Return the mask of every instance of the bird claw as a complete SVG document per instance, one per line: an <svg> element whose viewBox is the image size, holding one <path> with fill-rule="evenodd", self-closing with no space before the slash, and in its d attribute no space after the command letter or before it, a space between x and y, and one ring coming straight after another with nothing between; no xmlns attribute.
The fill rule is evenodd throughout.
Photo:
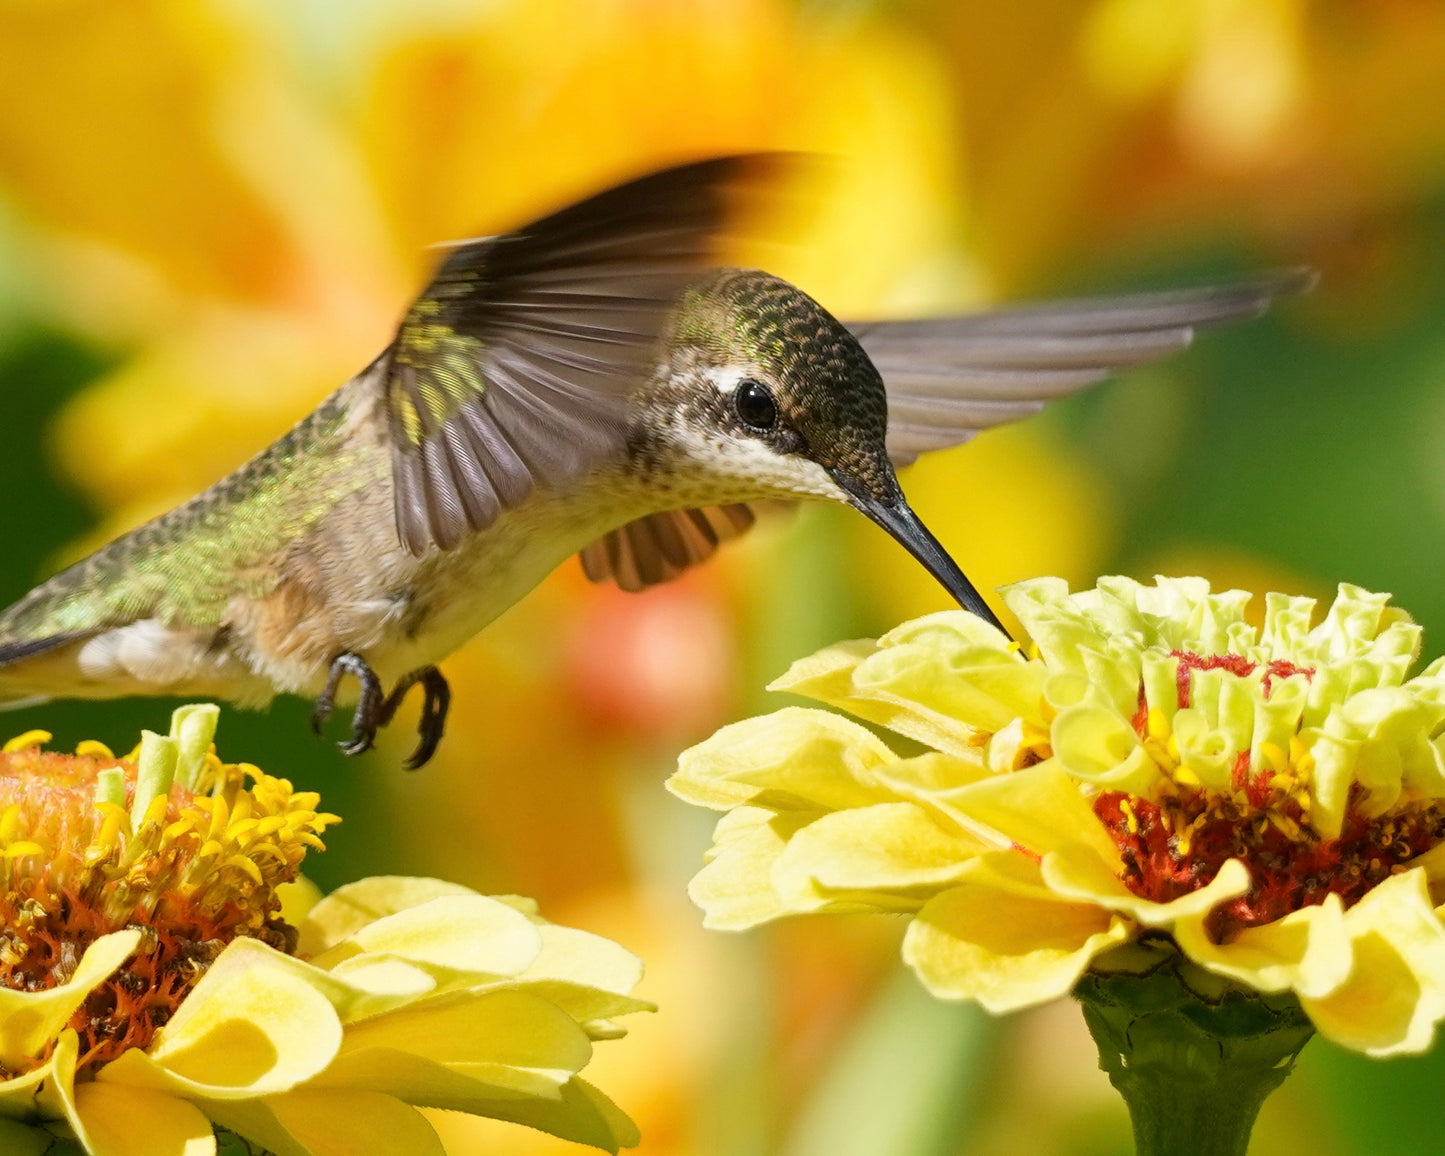
<svg viewBox="0 0 1445 1156"><path fill-rule="evenodd" d="M424 698L417 747L404 763L407 770L417 770L432 758L442 738L450 703L450 690L447 681L435 666L422 667L403 676L388 695L383 697L380 681L362 657L354 652L343 652L333 660L326 684L314 705L310 720L313 731L319 735L334 711L336 693L342 678L348 674L355 676L360 684L360 694L352 721L352 737L337 744L344 754L354 757L372 748L377 730L390 723L411 687L419 683L424 687Z"/></svg>
<svg viewBox="0 0 1445 1156"><path fill-rule="evenodd" d="M426 666L405 675L398 682L382 705L379 725L386 725L391 721L410 688L419 682L423 686L424 700L418 729L419 737L418 745L404 763L406 770L415 770L426 764L434 754L442 738L451 698L449 684L436 666Z"/></svg>
<svg viewBox="0 0 1445 1156"><path fill-rule="evenodd" d="M349 756L359 755L372 747L377 729L382 723L382 712L384 705L380 681L363 658L354 652L343 652L333 660L326 684L314 705L310 720L313 731L320 736L322 727L333 712L336 692L343 677L348 674L353 675L360 685L360 692L352 720L352 738L337 743L342 752Z"/></svg>

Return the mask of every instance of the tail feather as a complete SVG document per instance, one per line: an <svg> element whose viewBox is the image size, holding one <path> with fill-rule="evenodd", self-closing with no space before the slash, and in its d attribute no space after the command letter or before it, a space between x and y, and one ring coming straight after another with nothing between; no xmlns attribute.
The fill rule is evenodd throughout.
<svg viewBox="0 0 1445 1156"><path fill-rule="evenodd" d="M58 653L70 644L93 636L97 630L81 630L34 638L16 638L0 641L0 712L10 711L50 701L65 680L55 681L53 656L66 666L65 660Z"/></svg>
<svg viewBox="0 0 1445 1156"><path fill-rule="evenodd" d="M32 639L16 639L0 642L0 669L5 667L59 648L72 642L86 638L98 632L93 630L70 632Z"/></svg>

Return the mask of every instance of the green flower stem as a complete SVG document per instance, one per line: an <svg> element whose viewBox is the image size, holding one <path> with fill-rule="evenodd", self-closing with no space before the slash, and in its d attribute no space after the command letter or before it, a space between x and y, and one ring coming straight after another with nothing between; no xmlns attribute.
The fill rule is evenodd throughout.
<svg viewBox="0 0 1445 1156"><path fill-rule="evenodd" d="M1286 1077L1314 1030L1291 993L1270 995L1236 985L1195 967L1173 950L1134 946L1119 953L1082 979L1074 992L1100 1053L1100 1065L1127 1103L1139 1156L1188 1153L1198 1156L1245 1156L1253 1124L1265 1099Z"/></svg>

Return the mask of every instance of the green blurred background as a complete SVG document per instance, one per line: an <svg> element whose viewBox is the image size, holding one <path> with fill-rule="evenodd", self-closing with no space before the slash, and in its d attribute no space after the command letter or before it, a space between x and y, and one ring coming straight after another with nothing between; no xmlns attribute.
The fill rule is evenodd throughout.
<svg viewBox="0 0 1445 1156"><path fill-rule="evenodd" d="M1445 99L1445 9L1431 0L1016 0L1012 3L590 0L290 0L0 0L0 600L8 601L61 563L196 491L264 445L376 352L425 273L427 243L498 230L616 178L665 162L737 149L801 148L837 156L826 191L764 243L734 255L792 278L846 318L939 312L1027 296L1187 283L1305 262L1323 272L1317 293L1037 418L921 464L903 479L919 510L982 588L1048 572L1085 584L1101 573L1202 573L1219 584L1326 594L1342 579L1390 591L1425 624L1432 655L1445 633ZM646 995L663 1005L588 1070L642 1125L644 1154L822 1156L1038 1152L1098 1156L1129 1151L1126 1123L1070 1005L1000 1020L930 1000L895 963L902 924L880 917L806 920L736 937L703 933L683 890L707 840L707 818L671 800L660 786L678 750L733 717L771 705L758 688L803 652L944 605L944 598L889 541L846 512L818 509L776 519L701 573L641 598L590 588L570 565L446 666L457 695L450 740L422 774L402 773L406 725L375 755L349 762L308 735L304 702L224 717L220 749L319 790L345 821L310 868L323 887L365 874L417 872L540 897L547 914L621 940L649 961ZM1265 1111L1251 1152L1437 1152L1439 1057L1374 1064L1317 1042ZM172 704L136 700L33 708L5 719L11 733L42 726L67 746L89 736L125 747ZM570 1145L488 1123L437 1118L454 1151L562 1152Z"/></svg>

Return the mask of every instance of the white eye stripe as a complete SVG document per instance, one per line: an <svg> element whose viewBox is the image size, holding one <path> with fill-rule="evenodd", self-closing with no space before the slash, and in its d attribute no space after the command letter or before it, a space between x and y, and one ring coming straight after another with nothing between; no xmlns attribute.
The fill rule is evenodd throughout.
<svg viewBox="0 0 1445 1156"><path fill-rule="evenodd" d="M719 393L728 394L734 392L739 384L749 376L744 370L738 367L729 366L727 367L709 367L703 371L705 376Z"/></svg>

